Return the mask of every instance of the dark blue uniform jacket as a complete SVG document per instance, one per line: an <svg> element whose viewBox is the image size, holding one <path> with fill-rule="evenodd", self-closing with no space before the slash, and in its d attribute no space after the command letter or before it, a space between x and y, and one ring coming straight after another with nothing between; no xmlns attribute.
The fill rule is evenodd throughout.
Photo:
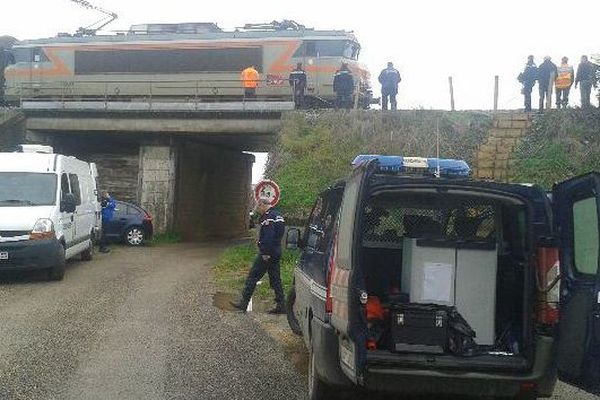
<svg viewBox="0 0 600 400"><path fill-rule="evenodd" d="M102 208L101 212L103 224L104 223L112 221L114 213L116 207L116 203L113 199L109 197L108 199L104 199L102 202Z"/></svg>
<svg viewBox="0 0 600 400"><path fill-rule="evenodd" d="M354 90L354 79L350 71L346 70L340 70L336 72L334 77L333 88L334 92L339 95L351 95Z"/></svg>
<svg viewBox="0 0 600 400"><path fill-rule="evenodd" d="M258 246L261 255L268 255L276 259L279 259L281 255L281 243L285 229L285 221L277 209L271 208L259 218L260 230Z"/></svg>

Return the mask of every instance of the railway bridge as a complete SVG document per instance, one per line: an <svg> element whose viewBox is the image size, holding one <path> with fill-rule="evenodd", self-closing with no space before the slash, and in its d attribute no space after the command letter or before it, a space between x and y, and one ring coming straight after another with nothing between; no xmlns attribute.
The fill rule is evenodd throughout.
<svg viewBox="0 0 600 400"><path fill-rule="evenodd" d="M22 102L21 106L25 116L25 142L51 144L56 151L98 164L100 176L99 187L107 190L117 198L139 204L153 214L156 232L177 232L186 240L206 240L238 237L246 232L252 169L254 158L249 152L268 151L280 126L282 113L293 109L293 103L269 101L213 103L175 102L158 102L58 101L37 100Z"/></svg>

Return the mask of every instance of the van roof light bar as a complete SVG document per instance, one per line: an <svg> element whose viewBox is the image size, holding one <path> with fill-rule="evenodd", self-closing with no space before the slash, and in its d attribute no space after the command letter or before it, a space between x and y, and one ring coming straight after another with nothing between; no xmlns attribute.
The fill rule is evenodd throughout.
<svg viewBox="0 0 600 400"><path fill-rule="evenodd" d="M411 174L426 173L433 176L450 177L469 177L471 170L469 166L464 160L433 158L392 156L378 155L358 155L351 164L356 167L372 160L378 160L378 172L402 173Z"/></svg>

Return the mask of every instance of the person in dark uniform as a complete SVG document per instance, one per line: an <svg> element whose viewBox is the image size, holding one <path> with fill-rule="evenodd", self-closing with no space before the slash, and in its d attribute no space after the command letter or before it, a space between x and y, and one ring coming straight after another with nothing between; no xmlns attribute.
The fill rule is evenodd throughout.
<svg viewBox="0 0 600 400"><path fill-rule="evenodd" d="M382 93L382 110L388 110L388 97L391 104L391 109L396 111L397 107L397 103L396 98L398 91L398 85L401 81L401 77L399 71L395 69L392 62L388 62L386 69L382 70L380 74L378 79L382 87L381 91Z"/></svg>
<svg viewBox="0 0 600 400"><path fill-rule="evenodd" d="M285 229L285 222L278 210L270 206L269 200L260 200L257 206L257 210L261 215L259 220L260 228L258 247L259 252L249 273L239 302L231 302L231 306L245 313L258 281L268 272L271 287L274 291L275 295L276 307L268 312L272 314L281 314L285 313L285 299L280 274L281 242Z"/></svg>
<svg viewBox="0 0 600 400"><path fill-rule="evenodd" d="M354 88L354 79L352 74L346 63L342 63L340 70L337 71L334 77L333 85L333 89L336 95L336 109L343 108L348 109L352 109L352 104Z"/></svg>
<svg viewBox="0 0 600 400"><path fill-rule="evenodd" d="M524 71L520 74L518 78L519 82L523 85L522 92L524 96L524 108L526 112L530 112L532 110L531 103L531 98L532 90L536 82L537 78L537 73L538 69L534 61L534 55L529 55Z"/></svg>
<svg viewBox="0 0 600 400"><path fill-rule="evenodd" d="M545 98L551 96L552 91L551 80L553 81L556 77L558 72L557 67L551 60L551 56L545 56L542 64L538 67L537 76L538 83L539 87L539 111L543 112L544 108Z"/></svg>
<svg viewBox="0 0 600 400"><path fill-rule="evenodd" d="M304 71L302 63L297 63L296 69L291 72L289 76L289 83L292 88L293 92L293 97L296 109L300 109L304 107L305 97L305 91L307 84L307 76L305 71Z"/></svg>
<svg viewBox="0 0 600 400"><path fill-rule="evenodd" d="M581 58L581 61L578 67L575 82L575 88L580 87L581 99L581 108L587 108L591 107L591 103L590 99L592 86L595 87L597 86L596 79L596 74L597 66L589 61L587 56L583 55Z"/></svg>

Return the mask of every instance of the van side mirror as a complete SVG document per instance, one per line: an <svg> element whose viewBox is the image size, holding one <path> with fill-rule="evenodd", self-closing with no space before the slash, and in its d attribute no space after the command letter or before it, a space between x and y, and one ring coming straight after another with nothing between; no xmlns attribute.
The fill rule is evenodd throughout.
<svg viewBox="0 0 600 400"><path fill-rule="evenodd" d="M294 249L302 248L301 237L301 233L300 229L296 228L289 228L287 232L286 239L286 248L289 249L296 250Z"/></svg>
<svg viewBox="0 0 600 400"><path fill-rule="evenodd" d="M75 212L76 208L76 201L75 196L71 193L67 193L64 197L61 202L60 207L60 211L62 212L71 213Z"/></svg>

